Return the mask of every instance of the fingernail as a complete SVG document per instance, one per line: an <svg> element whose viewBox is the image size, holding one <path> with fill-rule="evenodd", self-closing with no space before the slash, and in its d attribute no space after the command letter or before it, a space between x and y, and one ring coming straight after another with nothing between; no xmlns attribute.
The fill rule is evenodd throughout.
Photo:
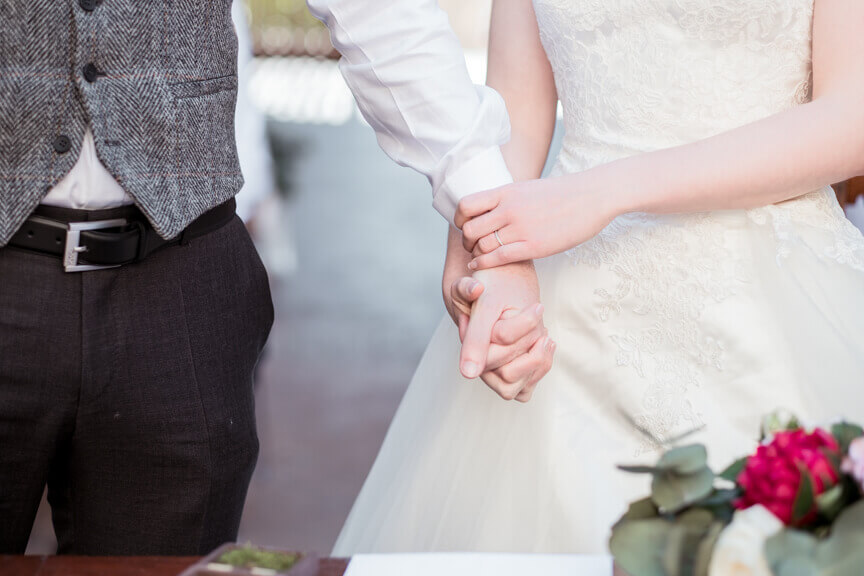
<svg viewBox="0 0 864 576"><path fill-rule="evenodd" d="M468 288L469 292L470 293L474 291L479 285L480 284L476 281L471 281Z"/></svg>
<svg viewBox="0 0 864 576"><path fill-rule="evenodd" d="M467 378L477 378L480 374L480 367L476 364L472 362L468 361L462 364L462 371L463 375Z"/></svg>
<svg viewBox="0 0 864 576"><path fill-rule="evenodd" d="M538 304L536 308L535 307L535 312L538 317L543 315L544 310L544 306L542 304Z"/></svg>
<svg viewBox="0 0 864 576"><path fill-rule="evenodd" d="M476 270L478 267L478 265L476 261L471 261L467 266L469 270Z"/></svg>

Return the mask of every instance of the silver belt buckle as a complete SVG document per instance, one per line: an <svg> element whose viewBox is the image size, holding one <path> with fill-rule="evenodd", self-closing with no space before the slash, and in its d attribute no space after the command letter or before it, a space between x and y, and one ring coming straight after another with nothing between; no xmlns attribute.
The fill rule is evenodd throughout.
<svg viewBox="0 0 864 576"><path fill-rule="evenodd" d="M63 258L63 264L65 272L80 272L107 269L119 267L119 265L102 265L78 264L79 256L87 250L86 246L80 246L80 233L84 231L122 227L128 224L128 221L124 219L107 220L84 222L72 222L68 223L64 253Z"/></svg>

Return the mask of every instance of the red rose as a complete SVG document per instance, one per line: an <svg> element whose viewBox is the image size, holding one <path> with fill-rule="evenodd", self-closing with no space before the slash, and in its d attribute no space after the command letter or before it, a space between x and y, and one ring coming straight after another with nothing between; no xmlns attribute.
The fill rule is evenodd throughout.
<svg viewBox="0 0 864 576"><path fill-rule="evenodd" d="M820 429L809 434L801 429L777 433L770 444L760 446L755 454L749 458L737 481L743 490L743 496L735 502L735 508L744 509L757 504L765 506L786 525L792 525L794 504L802 481L802 474L807 473L812 480L815 496L822 494L837 484L840 476L827 455L833 453L839 458L839 444L830 434ZM800 526L812 521L816 515L815 504L812 511L794 523Z"/></svg>

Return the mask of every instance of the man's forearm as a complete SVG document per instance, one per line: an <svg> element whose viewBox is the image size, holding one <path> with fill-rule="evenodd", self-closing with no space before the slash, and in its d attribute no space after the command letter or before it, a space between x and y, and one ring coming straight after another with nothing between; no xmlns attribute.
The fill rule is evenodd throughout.
<svg viewBox="0 0 864 576"><path fill-rule="evenodd" d="M462 236L460 231L451 226L448 229L447 248L444 271L445 277L450 276L464 276L470 273L466 265L472 260L472 255L465 250L462 244Z"/></svg>

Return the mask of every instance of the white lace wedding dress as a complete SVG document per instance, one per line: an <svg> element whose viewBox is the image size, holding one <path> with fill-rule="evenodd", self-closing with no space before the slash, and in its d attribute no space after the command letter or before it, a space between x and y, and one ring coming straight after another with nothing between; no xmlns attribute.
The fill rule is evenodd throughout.
<svg viewBox="0 0 864 576"><path fill-rule="evenodd" d="M399 551L604 552L610 527L630 500L648 493L648 479L616 472L615 464L655 459L657 444L699 427L692 440L708 443L714 466L721 467L754 448L761 416L782 406L815 423L841 416L864 419L864 244L827 186L795 200L754 210L663 216L636 214L618 218L596 238L567 253L537 263L550 334L559 343L555 366L529 405L505 404L479 381L463 381L458 372L459 339L449 319L442 321L403 400L375 464L335 546L334 555ZM555 172L578 172L618 158L702 139L807 102L810 97L812 0L534 0L543 44L552 64L565 115L566 135Z"/></svg>

